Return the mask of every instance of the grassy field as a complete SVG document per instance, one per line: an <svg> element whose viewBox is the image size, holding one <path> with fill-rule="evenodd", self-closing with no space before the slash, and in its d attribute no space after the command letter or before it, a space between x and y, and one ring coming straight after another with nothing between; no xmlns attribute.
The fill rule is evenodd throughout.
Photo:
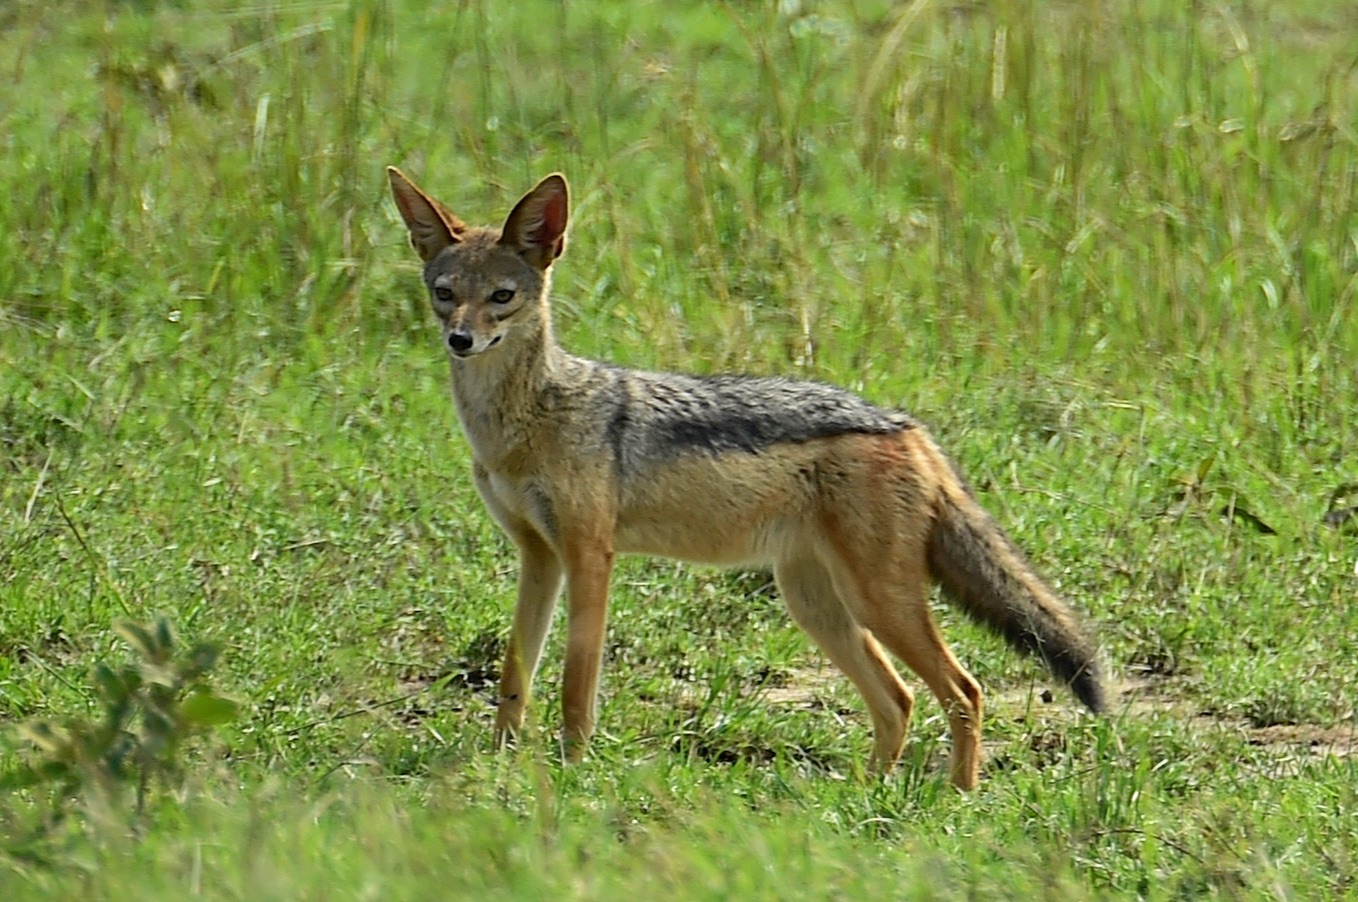
<svg viewBox="0 0 1358 902"><path fill-rule="evenodd" d="M1358 891L1358 571L1358 401L1358 16L1328 0L1173 3L626 3L225 2L198 0L49 4L17 0L0 11L0 721L100 716L91 668L132 659L114 624L166 614L184 641L221 645L213 684L242 705L237 720L179 751L183 779L151 786L145 805L40 787L0 791L0 894L9 899L175 899L680 898L1348 898ZM1110 717L1083 717L1037 667L940 607L947 634L990 698L982 789L964 797L945 784L946 719L924 692L902 770L886 783L863 776L871 730L856 694L789 623L768 577L629 559L616 578L598 736L588 763L563 769L554 750L561 637L548 647L532 736L511 756L489 754L492 701L513 592L514 554L475 498L432 318L381 171L396 163L472 222L496 222L536 177L560 169L572 180L576 219L555 277L559 336L574 351L650 368L792 374L834 381L929 422L994 513L1095 627L1117 690ZM0 762L10 772L35 752L7 727Z"/></svg>

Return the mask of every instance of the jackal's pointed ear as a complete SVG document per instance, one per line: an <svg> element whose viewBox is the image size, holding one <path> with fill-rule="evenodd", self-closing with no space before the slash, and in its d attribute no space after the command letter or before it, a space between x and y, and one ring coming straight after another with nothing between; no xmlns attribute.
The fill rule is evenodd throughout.
<svg viewBox="0 0 1358 902"><path fill-rule="evenodd" d="M564 238L568 217L568 188L565 178L558 172L545 178L518 202L509 215L503 228L500 243L516 250L532 264L544 270L564 251Z"/></svg>
<svg viewBox="0 0 1358 902"><path fill-rule="evenodd" d="M466 230L467 226L437 201L425 193L397 168L388 166L387 171L394 200L408 228L411 245L426 263L438 255L444 248L459 242L461 233Z"/></svg>

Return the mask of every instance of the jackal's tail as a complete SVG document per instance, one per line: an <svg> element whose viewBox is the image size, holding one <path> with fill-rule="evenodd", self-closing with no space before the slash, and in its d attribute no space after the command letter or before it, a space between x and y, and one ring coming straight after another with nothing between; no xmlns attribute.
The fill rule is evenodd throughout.
<svg viewBox="0 0 1358 902"><path fill-rule="evenodd" d="M959 484L941 498L928 544L928 566L946 594L974 619L1002 636L1017 650L1041 657L1056 676L1065 681L1083 704L1096 713L1105 709L1105 699L1094 647L1075 614L1037 575L1021 551Z"/></svg>

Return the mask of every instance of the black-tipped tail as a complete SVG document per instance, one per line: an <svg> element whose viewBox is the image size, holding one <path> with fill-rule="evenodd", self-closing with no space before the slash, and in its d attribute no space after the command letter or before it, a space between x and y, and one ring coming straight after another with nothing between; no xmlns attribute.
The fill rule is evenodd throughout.
<svg viewBox="0 0 1358 902"><path fill-rule="evenodd" d="M1086 707L1098 714L1106 708L1105 694L1093 645L1075 613L1045 585L1021 552L992 519L972 499L961 493L941 501L928 546L928 563L934 577L942 585L944 592L974 619L1004 637L1017 650L1040 657Z"/></svg>

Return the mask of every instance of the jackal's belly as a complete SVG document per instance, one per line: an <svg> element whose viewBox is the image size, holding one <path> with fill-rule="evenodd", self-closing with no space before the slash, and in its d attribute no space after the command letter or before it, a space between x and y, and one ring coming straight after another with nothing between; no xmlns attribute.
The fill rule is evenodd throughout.
<svg viewBox="0 0 1358 902"><path fill-rule="evenodd" d="M619 522L614 547L619 553L666 557L694 563L731 567L753 567L770 566L781 557L778 550L789 545L797 531L794 525L782 520L740 523L697 522L690 519L672 519L666 522L647 518Z"/></svg>
<svg viewBox="0 0 1358 902"><path fill-rule="evenodd" d="M615 536L615 549L620 552L656 555L725 566L767 565L781 558L780 550L813 527L815 489L803 461L781 460L776 456L734 454L669 462L627 486L622 494Z"/></svg>

